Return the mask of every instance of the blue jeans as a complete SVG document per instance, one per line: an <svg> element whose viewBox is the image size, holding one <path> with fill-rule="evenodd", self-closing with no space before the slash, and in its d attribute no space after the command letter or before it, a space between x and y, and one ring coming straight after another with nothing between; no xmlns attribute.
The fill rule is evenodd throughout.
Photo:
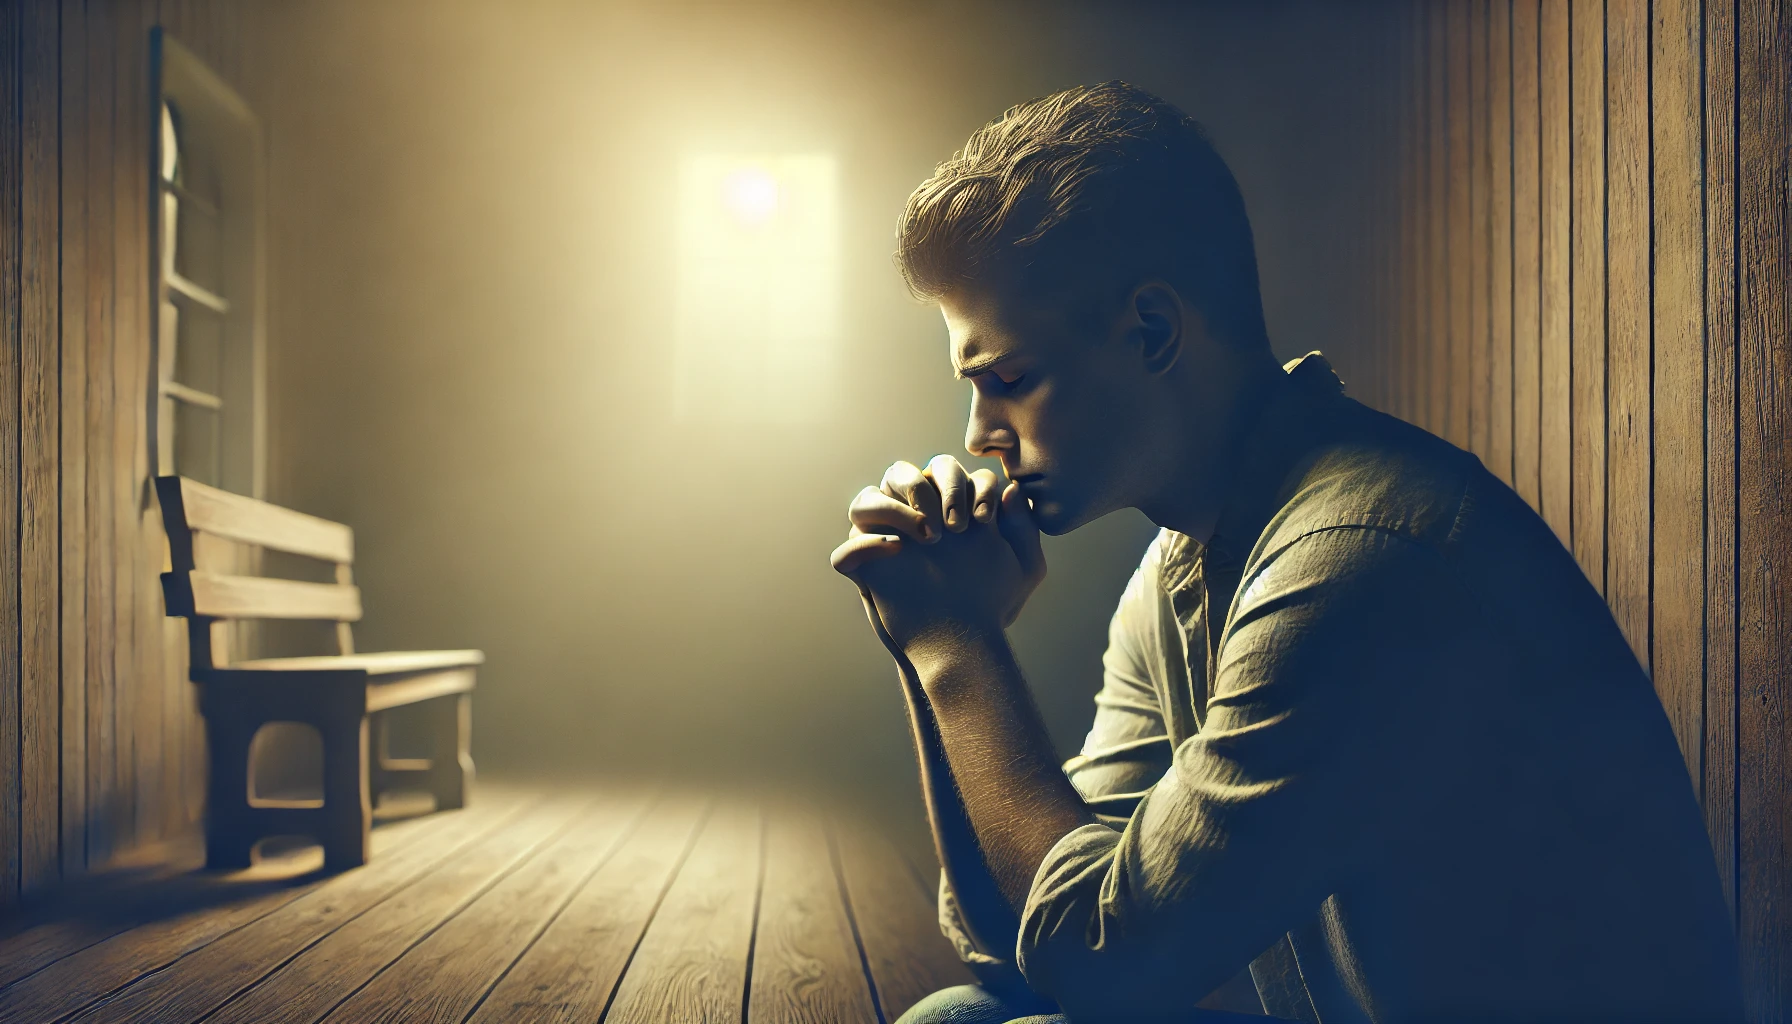
<svg viewBox="0 0 1792 1024"><path fill-rule="evenodd" d="M1029 993L1019 997L1002 998L977 985L961 985L936 992L917 1003L899 1018L896 1024L1071 1024L1070 1018L1060 1013L1050 1001ZM1263 1024L1283 1019L1208 1010L1192 1010L1188 1018L1189 1024Z"/></svg>
<svg viewBox="0 0 1792 1024"><path fill-rule="evenodd" d="M1068 1018L1056 1012L1056 1007L1051 1002L1029 994L1018 999L1003 999L978 985L961 985L936 992L917 1003L901 1016L895 1024L1069 1024Z"/></svg>

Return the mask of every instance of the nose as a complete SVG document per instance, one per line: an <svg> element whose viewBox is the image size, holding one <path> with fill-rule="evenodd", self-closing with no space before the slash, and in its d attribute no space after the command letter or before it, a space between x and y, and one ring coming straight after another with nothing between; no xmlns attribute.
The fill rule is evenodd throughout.
<svg viewBox="0 0 1792 1024"><path fill-rule="evenodd" d="M1000 414L1000 403L987 401L978 388L973 388L965 441L966 450L975 457L1000 456L1005 452L1011 452L1017 447L1017 438L1012 428Z"/></svg>

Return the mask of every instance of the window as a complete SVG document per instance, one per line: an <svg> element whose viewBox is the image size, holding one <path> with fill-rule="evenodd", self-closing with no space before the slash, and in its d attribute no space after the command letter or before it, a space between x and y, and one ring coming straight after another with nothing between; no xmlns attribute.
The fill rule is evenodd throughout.
<svg viewBox="0 0 1792 1024"><path fill-rule="evenodd" d="M262 275L259 238L261 214L259 128L251 111L227 85L174 40L158 32L156 50L161 104L156 173L160 194L157 213L159 315L156 320L157 410L154 425L154 460L159 474L179 474L240 493L259 497L263 491Z"/></svg>
<svg viewBox="0 0 1792 1024"><path fill-rule="evenodd" d="M680 170L677 239L678 270L674 310L675 414L678 420L729 423L800 423L821 420L832 410L841 338L837 162L826 154L747 157L706 155L687 159Z"/></svg>

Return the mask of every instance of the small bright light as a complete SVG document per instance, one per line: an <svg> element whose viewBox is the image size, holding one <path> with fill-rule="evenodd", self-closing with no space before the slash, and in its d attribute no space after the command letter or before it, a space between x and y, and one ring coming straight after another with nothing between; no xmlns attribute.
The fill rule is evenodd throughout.
<svg viewBox="0 0 1792 1024"><path fill-rule="evenodd" d="M746 226L757 226L766 223L777 211L779 200L779 188L777 180L759 168L745 168L730 174L724 184L724 193L727 206L736 219Z"/></svg>
<svg viewBox="0 0 1792 1024"><path fill-rule="evenodd" d="M822 153L762 154L694 154L682 160L676 228L677 270L673 314L675 418L681 421L727 424L823 422L829 417L838 388L841 330L839 171L836 158Z"/></svg>

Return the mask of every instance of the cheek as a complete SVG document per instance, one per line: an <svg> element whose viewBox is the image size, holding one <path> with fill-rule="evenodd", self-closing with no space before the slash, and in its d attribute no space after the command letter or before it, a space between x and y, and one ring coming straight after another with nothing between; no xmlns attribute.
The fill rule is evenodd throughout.
<svg viewBox="0 0 1792 1024"><path fill-rule="evenodd" d="M1062 391L1047 382L1038 386L1022 400L1015 403L1011 415L1023 449L1030 448L1031 452L1026 461L1029 465L1040 462L1055 462L1063 447L1062 440L1067 434L1074 435L1074 427L1078 414L1076 410L1067 406Z"/></svg>
<svg viewBox="0 0 1792 1024"><path fill-rule="evenodd" d="M1027 465L1061 474L1067 469L1081 475L1088 473L1088 462L1104 458L1114 410L1103 400L1101 390L1088 388L1082 380L1070 383L1043 382L1022 402L1018 402L1012 413L1014 425L1024 447L1033 449L1025 461Z"/></svg>

